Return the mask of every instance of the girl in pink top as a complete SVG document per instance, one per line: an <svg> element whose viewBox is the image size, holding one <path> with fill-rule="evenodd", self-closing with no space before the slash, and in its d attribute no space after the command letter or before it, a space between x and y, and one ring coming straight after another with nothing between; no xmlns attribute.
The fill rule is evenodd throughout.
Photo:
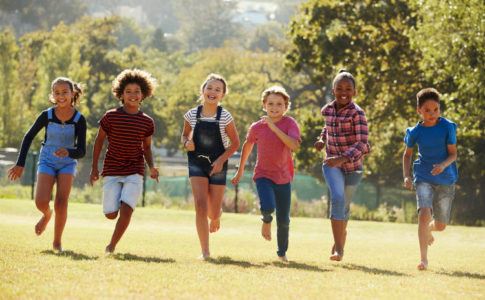
<svg viewBox="0 0 485 300"><path fill-rule="evenodd" d="M253 123L250 127L243 147L238 170L232 180L234 186L238 183L245 170L245 164L255 144L257 144L257 160L253 178L255 182L260 200L260 208L262 216L262 235L267 241L271 240L271 230L272 214L276 209L278 251L277 255L282 262L288 262L286 255L288 247L289 221L291 201L291 182L294 171L293 167L292 154L300 145L300 132L296 121L292 118L285 115L290 106L290 97L282 87L274 86L265 90L262 94L262 105L267 114L258 121Z"/></svg>

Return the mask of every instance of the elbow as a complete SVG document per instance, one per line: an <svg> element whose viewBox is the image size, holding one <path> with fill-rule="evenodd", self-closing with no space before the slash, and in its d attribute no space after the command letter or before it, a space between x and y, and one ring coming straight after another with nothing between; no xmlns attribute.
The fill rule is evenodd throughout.
<svg viewBox="0 0 485 300"><path fill-rule="evenodd" d="M239 139L235 141L234 142L232 145L233 149L236 151L239 149L240 145L240 141Z"/></svg>

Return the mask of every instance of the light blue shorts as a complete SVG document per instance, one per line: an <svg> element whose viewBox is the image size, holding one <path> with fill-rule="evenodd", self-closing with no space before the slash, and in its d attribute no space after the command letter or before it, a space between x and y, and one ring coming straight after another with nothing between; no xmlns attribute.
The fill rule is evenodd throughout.
<svg viewBox="0 0 485 300"><path fill-rule="evenodd" d="M43 147L40 154L37 168L37 172L47 174L51 176L55 177L60 174L69 174L75 176L76 174L77 160L69 157L56 157L54 154L55 149L48 147Z"/></svg>
<svg viewBox="0 0 485 300"><path fill-rule="evenodd" d="M434 219L440 222L447 224L449 223L450 219L452 203L454 198L455 192L455 185L440 185L432 184L424 182L417 182L415 187L416 189L417 207L418 211L422 208L431 208Z"/></svg>
<svg viewBox="0 0 485 300"><path fill-rule="evenodd" d="M103 209L104 215L119 211L122 201L128 205L134 210L137 204L138 200L142 193L143 187L143 176L136 174L125 176L105 176L103 179Z"/></svg>

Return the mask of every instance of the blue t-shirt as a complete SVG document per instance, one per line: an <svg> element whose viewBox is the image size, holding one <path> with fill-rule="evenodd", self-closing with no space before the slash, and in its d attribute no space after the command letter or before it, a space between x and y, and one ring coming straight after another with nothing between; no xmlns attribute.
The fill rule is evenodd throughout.
<svg viewBox="0 0 485 300"><path fill-rule="evenodd" d="M448 156L447 145L452 145L456 144L456 124L446 118L440 117L437 124L430 127L426 127L419 123L415 126L407 129L404 141L407 147L412 148L417 144L418 146L418 159L415 160L413 166L414 182L425 182L433 184L446 185L454 184L458 178L458 173L455 161L447 167L443 172L435 176L430 173L434 164L438 164L444 161Z"/></svg>

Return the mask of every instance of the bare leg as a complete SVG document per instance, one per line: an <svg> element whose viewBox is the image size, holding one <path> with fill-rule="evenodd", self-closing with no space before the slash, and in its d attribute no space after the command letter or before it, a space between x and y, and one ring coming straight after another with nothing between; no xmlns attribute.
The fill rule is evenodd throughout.
<svg viewBox="0 0 485 300"><path fill-rule="evenodd" d="M346 228L344 232L343 239L343 249L345 248L345 244L347 235L347 231ZM331 250L331 254L333 254L335 251L335 243L334 243ZM345 221L345 228L347 227L347 222L349 221Z"/></svg>
<svg viewBox="0 0 485 300"><path fill-rule="evenodd" d="M421 260L417 267L420 270L425 270L428 265L427 252L429 243L432 238L430 238L431 234L431 228L430 223L432 222L431 209L429 208L422 208L419 210L418 221L418 237L419 241L420 249Z"/></svg>
<svg viewBox="0 0 485 300"><path fill-rule="evenodd" d="M333 232L335 248L334 251L330 257L331 260L338 261L342 260L343 256L345 240L346 233L346 229L347 221L343 220L336 220L332 219L331 221L332 231Z"/></svg>
<svg viewBox="0 0 485 300"><path fill-rule="evenodd" d="M55 222L54 235L53 248L58 251L62 251L62 236L64 228L66 223L67 217L68 202L69 196L73 182L74 176L70 174L59 174L57 178L57 188L55 200L54 204L55 216Z"/></svg>
<svg viewBox="0 0 485 300"><path fill-rule="evenodd" d="M121 206L119 212L119 217L114 231L111 240L110 244L106 247L106 252L109 253L113 253L115 249L117 244L123 235L127 228L130 223L133 210L130 206L123 202L122 201ZM107 217L109 218L108 214Z"/></svg>
<svg viewBox="0 0 485 300"><path fill-rule="evenodd" d="M206 258L210 257L209 244L209 235L208 212L208 208L209 186L208 179L204 177L190 177L196 213L196 227L200 243L202 254L202 258Z"/></svg>
<svg viewBox="0 0 485 300"><path fill-rule="evenodd" d="M220 227L220 218L222 214L222 203L226 185L209 185L208 209L208 216L210 220L209 231L211 233L217 232Z"/></svg>
<svg viewBox="0 0 485 300"><path fill-rule="evenodd" d="M35 226L35 233L40 236L45 230L47 225L50 220L52 213L49 204L51 197L53 186L55 181L55 177L44 173L39 173L37 177L37 182L35 199L36 207L43 215Z"/></svg>

